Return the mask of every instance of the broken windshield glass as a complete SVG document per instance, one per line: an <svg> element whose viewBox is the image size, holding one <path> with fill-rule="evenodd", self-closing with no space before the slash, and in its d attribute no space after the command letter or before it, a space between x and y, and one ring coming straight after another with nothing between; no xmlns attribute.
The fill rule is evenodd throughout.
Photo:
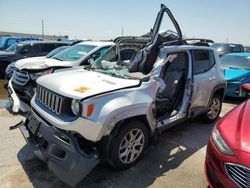
<svg viewBox="0 0 250 188"><path fill-rule="evenodd" d="M129 61L130 60L126 58L122 59L119 59L118 57L117 50L117 46L112 46L112 47L108 49L106 53L102 55L98 58L95 61L91 62L91 69L94 71L98 72L112 76L121 78L130 79L141 79L142 77L146 77L141 73L136 73L138 74L132 73L130 73L128 69ZM126 49L126 53L128 53L128 48L124 48L119 52L118 53L122 53L124 49L125 51ZM135 49L133 52L131 49L130 53L135 53ZM130 57L134 54L126 56L132 58Z"/></svg>

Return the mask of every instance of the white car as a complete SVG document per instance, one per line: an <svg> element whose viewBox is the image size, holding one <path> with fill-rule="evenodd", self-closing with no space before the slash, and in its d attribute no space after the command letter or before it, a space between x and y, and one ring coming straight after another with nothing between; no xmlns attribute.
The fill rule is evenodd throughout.
<svg viewBox="0 0 250 188"><path fill-rule="evenodd" d="M109 48L115 44L112 42L86 41L74 45L58 53L51 57L45 57L29 58L21 60L15 62L15 66L12 77L9 81L8 85L9 101L9 105L14 113L20 110L23 112L27 112L30 108L30 101L34 93L36 85L36 79L41 76L47 74L66 68L69 68L79 66L86 64L91 60L94 60L103 54Z"/></svg>
<svg viewBox="0 0 250 188"><path fill-rule="evenodd" d="M133 166L142 156L148 142L149 137L155 136L163 130L171 127L186 119L202 115L204 119L209 122L215 121L219 116L226 87L226 82L221 69L219 57L212 48L208 47L189 45L183 45L182 35L179 26L168 8L162 5L152 32L151 40L128 64L121 61L113 61L112 50L107 51L103 56L95 60L88 69L81 69L69 70L40 77L37 81L38 86L35 95L32 99L31 104L32 108L25 121L13 127L19 127L25 138L32 147L37 157L48 164L50 170L66 183L74 185L90 172L101 160L118 169L123 169ZM159 31L164 19L167 14L177 30L176 34L171 31L163 32Z"/></svg>

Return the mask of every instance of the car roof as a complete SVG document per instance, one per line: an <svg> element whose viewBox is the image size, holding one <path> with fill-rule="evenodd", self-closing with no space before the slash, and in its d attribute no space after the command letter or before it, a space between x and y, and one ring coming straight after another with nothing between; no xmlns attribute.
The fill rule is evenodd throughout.
<svg viewBox="0 0 250 188"><path fill-rule="evenodd" d="M215 43L212 45L241 45L243 44L233 43Z"/></svg>
<svg viewBox="0 0 250 188"><path fill-rule="evenodd" d="M233 53L225 54L225 56L237 56L246 57L250 57L250 53L243 52L245 53Z"/></svg>
<svg viewBox="0 0 250 188"><path fill-rule="evenodd" d="M180 49L183 50L214 50L213 48L205 46L201 46L189 45L175 45L173 46L164 46L165 49L172 51Z"/></svg>
<svg viewBox="0 0 250 188"><path fill-rule="evenodd" d="M70 45L71 44L67 42L57 41L39 41L33 40L29 40L27 41L22 41L18 43L23 44L38 44L36 43L43 44L49 44L51 43L56 44L54 43L59 44L63 44L68 45L66 44Z"/></svg>
<svg viewBox="0 0 250 188"><path fill-rule="evenodd" d="M111 46L116 44L112 42L100 41L84 41L76 44L79 44L92 45L100 47L103 46Z"/></svg>

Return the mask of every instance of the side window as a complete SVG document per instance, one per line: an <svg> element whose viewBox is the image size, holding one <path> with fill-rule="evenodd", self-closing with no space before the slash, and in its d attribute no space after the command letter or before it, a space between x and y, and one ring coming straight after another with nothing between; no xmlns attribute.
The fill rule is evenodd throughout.
<svg viewBox="0 0 250 188"><path fill-rule="evenodd" d="M7 43L7 45L8 47L16 43L18 41L15 39L9 39Z"/></svg>
<svg viewBox="0 0 250 188"><path fill-rule="evenodd" d="M40 53L41 52L41 48L40 44L35 44L35 42L32 46L32 49L33 53Z"/></svg>
<svg viewBox="0 0 250 188"><path fill-rule="evenodd" d="M48 53L54 49L55 49L56 45L55 47L55 44L51 43L53 44L48 43L50 44L42 44L41 47L42 52L47 52Z"/></svg>
<svg viewBox="0 0 250 188"><path fill-rule="evenodd" d="M194 75L206 72L207 71L210 69L210 55L209 51L203 50L194 50L192 54L193 54L193 73Z"/></svg>
<svg viewBox="0 0 250 188"><path fill-rule="evenodd" d="M92 58L95 62L96 59L100 57L104 54L105 54L105 52L111 47L104 47L100 49L91 55L90 58Z"/></svg>

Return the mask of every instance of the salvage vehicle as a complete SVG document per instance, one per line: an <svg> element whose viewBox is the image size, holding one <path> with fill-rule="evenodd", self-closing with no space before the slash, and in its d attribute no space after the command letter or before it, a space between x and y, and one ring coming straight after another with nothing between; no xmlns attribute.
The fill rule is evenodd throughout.
<svg viewBox="0 0 250 188"><path fill-rule="evenodd" d="M235 187L250 188L250 183L249 181L250 177L250 136L250 128L249 124L250 120L249 113L250 115L250 99L241 104L236 107L225 115L215 126L212 131L207 148L206 158L205 163L205 171L208 182L211 187L224 187L237 188ZM248 97L250 92L250 83L243 86L248 92Z"/></svg>
<svg viewBox="0 0 250 188"><path fill-rule="evenodd" d="M248 83L250 83L250 53L231 53L225 55L220 58L222 66L224 69L225 76L227 81L227 87L226 96L241 98L245 98L246 97L246 93L242 90L242 85Z"/></svg>
<svg viewBox="0 0 250 188"><path fill-rule="evenodd" d="M36 79L40 76L58 71L61 71L66 68L75 67L84 65L88 65L99 57L107 51L111 47L119 55L119 59L125 61L129 61L134 54L138 48L146 44L146 39L142 38L128 37L118 37L114 42L107 42L87 41L79 43L51 57L45 58L29 58L15 62L15 67L14 74L13 78L9 81L8 85L9 101L10 106L13 112L18 112L20 109L23 113L29 111L30 107L30 101L34 94L34 91L36 87Z"/></svg>
<svg viewBox="0 0 250 188"><path fill-rule="evenodd" d="M207 122L214 122L219 116L226 87L226 82L222 72L219 57L212 48L203 46L183 45L182 34L178 24L171 12L164 4L158 14L153 28L150 33L150 39L146 46L142 49L128 62L113 60L116 55L112 49L108 51L102 56L98 58L88 67L83 68L79 67L74 69L43 76L37 79L37 86L36 93L31 101L31 109L27 116L25 121L11 127L10 129L19 128L37 157L48 164L49 169L55 173L61 180L70 185L75 185L82 179L101 161L106 162L116 169L123 169L134 166L142 157L150 137L155 137L162 131L171 127L189 118L200 116ZM175 31L165 28L165 23L171 23Z"/></svg>
<svg viewBox="0 0 250 188"><path fill-rule="evenodd" d="M7 67L11 62L30 57L44 56L48 54L49 52L58 47L61 46L69 45L69 43L65 43L56 41L23 41L25 42L16 43L11 46L4 51L0 51L0 77L3 78L5 77L5 70Z"/></svg>
<svg viewBox="0 0 250 188"><path fill-rule="evenodd" d="M79 66L84 63L90 59L90 57L96 58L102 53L103 53L115 43L111 42L97 42L88 41L84 42L78 43L58 53L51 57L45 58L29 58L21 60L15 62L15 69L12 78L9 80L7 89L9 96L9 105L13 112L17 112L20 110L23 112L27 112L30 108L30 101L34 93L36 86L36 79L41 76L47 74L57 71L60 69L73 67L74 66Z"/></svg>
<svg viewBox="0 0 250 188"><path fill-rule="evenodd" d="M45 58L50 58L61 51L69 47L70 46L61 46L57 48L48 53L46 56L42 56L36 57L27 58L24 60L28 63L31 62L31 63L38 60L39 61L47 59ZM5 71L5 78L8 80L10 80L13 75L13 73L16 68L15 67L15 63L17 62L13 61L15 62L10 63L7 67Z"/></svg>

